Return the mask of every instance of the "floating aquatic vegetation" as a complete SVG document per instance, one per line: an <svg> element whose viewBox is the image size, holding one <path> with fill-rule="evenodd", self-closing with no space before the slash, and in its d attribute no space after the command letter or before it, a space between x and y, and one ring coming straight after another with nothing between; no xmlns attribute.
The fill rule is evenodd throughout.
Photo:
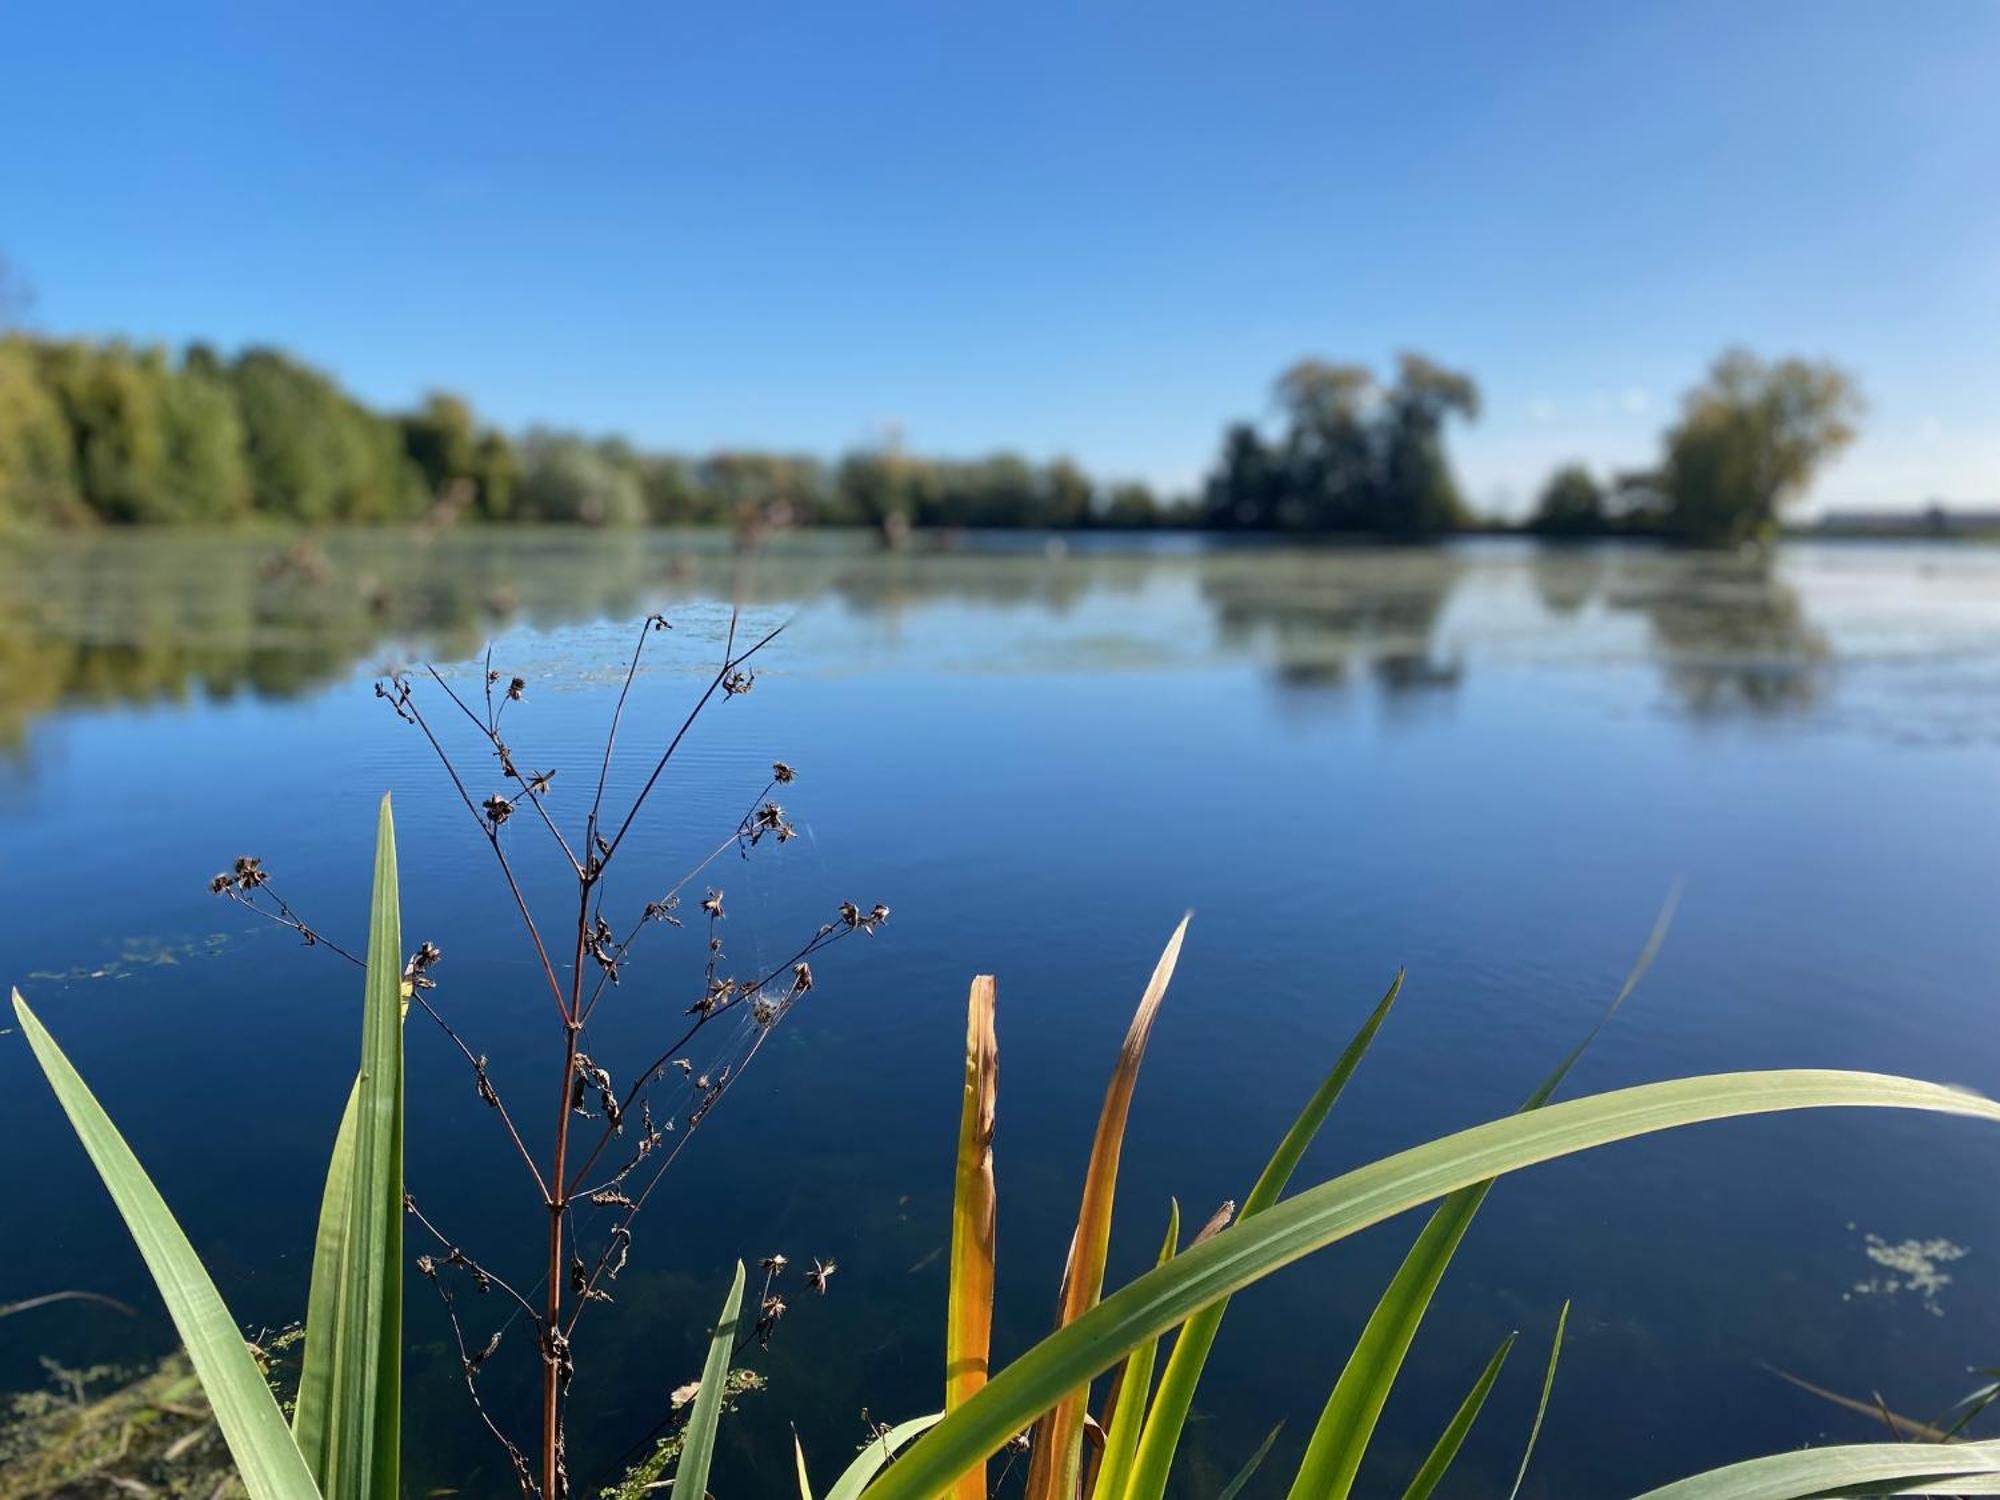
<svg viewBox="0 0 2000 1500"><path fill-rule="evenodd" d="M1940 1268L1967 1256L1969 1249L1942 1237L1925 1240L1907 1239L1893 1244L1873 1233L1864 1234L1863 1254L1884 1272L1855 1282L1843 1300L1865 1295L1895 1296L1911 1292L1933 1316L1944 1316L1939 1294L1954 1280L1950 1273Z"/></svg>

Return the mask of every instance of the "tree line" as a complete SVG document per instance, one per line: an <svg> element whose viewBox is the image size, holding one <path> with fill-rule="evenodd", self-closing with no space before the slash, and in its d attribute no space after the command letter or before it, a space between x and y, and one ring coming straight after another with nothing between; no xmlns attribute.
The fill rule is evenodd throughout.
<svg viewBox="0 0 2000 1500"><path fill-rule="evenodd" d="M1227 427L1214 468L1196 495L1165 498L1144 484L1104 482L1065 458L1039 463L1009 452L971 460L928 459L885 444L835 459L747 450L692 456L644 451L625 441L538 428L515 437L481 420L463 398L437 392L409 411L373 411L327 375L277 349L250 348L228 357L201 343L178 352L117 342L13 335L0 338L0 525L228 523L259 516L288 522L531 521L592 524L870 525L894 536L908 527L1151 528L1428 538L1475 526L1445 451L1448 422L1476 420L1481 398L1472 377L1406 353L1386 383L1362 366L1302 360L1276 381L1273 423L1239 422ZM1698 542L1734 542L1769 531L1815 470L1851 438L1860 403L1849 378L1834 368L1791 359L1769 364L1741 352L1724 356L1688 398L1654 470L1602 479L1575 465L1552 476L1528 528L1551 537L1649 533Z"/></svg>

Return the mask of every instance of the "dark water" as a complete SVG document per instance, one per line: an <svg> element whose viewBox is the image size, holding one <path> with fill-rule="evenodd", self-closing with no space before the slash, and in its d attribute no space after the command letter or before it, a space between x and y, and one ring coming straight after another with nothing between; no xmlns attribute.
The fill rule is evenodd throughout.
<svg viewBox="0 0 2000 1500"><path fill-rule="evenodd" d="M1512 1108L1608 999L1674 880L1686 881L1678 922L1645 988L1577 1070L1574 1092L1725 1067L1855 1065L1999 1089L2000 557L1966 549L1793 548L1772 564L1484 545L1433 553L978 548L897 558L822 537L741 564L701 540L521 534L500 538L345 537L288 557L282 542L122 537L0 550L0 976L20 982L124 1127L249 1326L300 1315L320 1169L355 1059L355 973L206 894L206 877L239 852L262 855L285 895L331 936L360 944L374 800L393 789L403 850L406 934L444 949L438 995L539 1143L555 1110L550 1008L484 847L424 744L370 695L378 666L431 654L468 685L483 643L530 684L509 736L576 817L636 619L657 605L674 620L635 688L612 800L631 788L713 668L733 591L754 625L792 618L754 690L703 719L622 858L611 909L629 913L727 830L779 757L801 772L784 800L802 836L720 864L730 971L778 963L843 898L895 908L887 930L826 954L815 990L707 1123L646 1213L615 1304L582 1330L575 1469L589 1478L663 1413L739 1256L837 1257L833 1294L795 1298L759 1393L726 1428L718 1494L781 1493L794 1421L824 1483L859 1440L861 1411L896 1418L936 1406L965 981L1000 975L1001 1351L1046 1327L1102 1087L1133 1001L1181 909L1198 914L1147 1063L1127 1144L1115 1275L1151 1257L1170 1194L1193 1222L1249 1186L1269 1148L1400 963L1411 973L1402 1005L1305 1166L1310 1179ZM1764 1364L1930 1416L2000 1354L1998 1138L1969 1123L1827 1113L1718 1126L1626 1145L1514 1178L1489 1202L1423 1330L1363 1480L1394 1494L1495 1342L1516 1327L1525 1340L1466 1452L1456 1494L1505 1493L1559 1303L1573 1297L1570 1340L1530 1494L1610 1496L1755 1451L1873 1431L1771 1376ZM78 1286L138 1302L137 1321L78 1305L0 1321L0 1385L35 1385L42 1354L71 1365L161 1351L171 1334L122 1231L17 1037L0 1038L0 1301ZM1233 1306L1183 1451L1182 1493L1211 1493L1274 1422L1288 1425L1257 1493L1278 1494L1358 1324L1417 1226L1401 1220L1316 1257ZM505 1275L534 1283L541 1211L448 1042L412 1018L410 1183L430 1216ZM410 1492L505 1493L507 1478L464 1405L435 1297L412 1284ZM702 936L655 931L600 1014L591 1052L623 1077L700 990ZM525 823L508 828L534 899L558 922L564 871ZM487 1381L499 1412L519 1429L532 1361L517 1326ZM1914 1240L1940 1283L1869 1258ZM476 797L498 784L461 735Z"/></svg>

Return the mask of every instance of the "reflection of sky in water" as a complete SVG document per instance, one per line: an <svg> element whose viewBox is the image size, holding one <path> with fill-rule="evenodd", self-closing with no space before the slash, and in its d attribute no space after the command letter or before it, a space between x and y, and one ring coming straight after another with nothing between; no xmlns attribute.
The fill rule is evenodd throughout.
<svg viewBox="0 0 2000 1500"><path fill-rule="evenodd" d="M859 1408L900 1416L932 1401L965 978L1000 974L1001 1352L1045 1325L1105 1074L1144 972L1181 909L1198 911L1133 1114L1115 1275L1150 1259L1168 1194L1194 1219L1245 1184L1398 963L1412 976L1400 1007L1305 1168L1313 1178L1512 1108L1599 1011L1676 877L1688 894L1648 984L1582 1063L1577 1090L1743 1066L1858 1066L1999 1089L1999 889L2000 555L1922 546L1788 548L1774 565L1635 550L1546 551L1487 541L1439 551L1122 550L1098 543L888 557L844 538L804 537L739 567L721 545L671 537L513 533L418 542L392 534L339 535L277 567L278 543L116 535L10 546L0 561L0 974L22 979L161 1179L246 1320L296 1316L319 1167L351 1066L351 995L341 972L210 899L206 878L233 854L258 852L328 934L357 931L374 796L395 789L411 926L444 947L440 993L503 1078L534 1076L545 1020L462 807L365 686L372 667L413 644L459 664L497 632L496 665L529 677L518 748L584 779L638 615L663 602L677 626L633 698L628 744L669 734L719 644L733 588L760 621L794 616L759 685L696 735L630 867L649 880L713 840L780 757L802 773L784 802L802 837L725 873L734 956L754 965L843 897L895 907L888 932L819 966L815 995L688 1160L682 1198L641 1243L583 1377L617 1447L688 1374L732 1255L836 1256L837 1292L796 1310L726 1461L742 1494L789 1485L790 1420L816 1455L852 1447ZM2000 1306L1981 1264L1924 1250L2000 1243L2000 1203L1978 1193L2000 1146L1965 1124L1837 1113L1710 1127L1536 1170L1493 1195L1418 1341L1363 1486L1393 1494L1501 1336L1545 1329L1572 1296L1571 1339L1532 1495L1611 1495L1755 1451L1869 1434L1866 1421L1773 1380L1760 1361L1840 1391L1881 1388L1898 1410L1939 1411L2000 1345ZM1415 1230L1399 1221L1234 1304L1188 1441L1189 1493L1211 1492L1282 1414L1274 1474L1295 1457L1353 1330ZM0 1128L23 1147L0 1195L0 1302L75 1283L141 1298L141 1273L12 1038L0 1038ZM509 1163L435 1037L413 1038L412 1186L476 1248L519 1238ZM438 1393L411 1421L412 1484L483 1485L487 1456L451 1385L435 1308L411 1303L412 1388ZM166 1335L73 1309L9 1331L0 1383L34 1383L40 1351L83 1363ZM668 943L629 976L594 1057L628 1067L689 956ZM1511 1369L1465 1454L1467 1492L1505 1491L1535 1394ZM1946 1293L1851 1296L1856 1281L1914 1274L1870 1259L1851 1222L1876 1226L1892 1259L1914 1238Z"/></svg>

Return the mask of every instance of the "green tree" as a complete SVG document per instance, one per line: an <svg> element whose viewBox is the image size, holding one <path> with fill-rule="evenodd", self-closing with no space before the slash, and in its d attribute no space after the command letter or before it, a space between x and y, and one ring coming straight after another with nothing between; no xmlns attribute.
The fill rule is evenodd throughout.
<svg viewBox="0 0 2000 1500"><path fill-rule="evenodd" d="M0 529L11 523L64 523L82 519L87 515L78 479L73 442L62 406L44 383L36 349L24 339L0 338Z"/></svg>
<svg viewBox="0 0 2000 1500"><path fill-rule="evenodd" d="M1206 488L1206 523L1217 528L1317 532L1365 532L1406 537L1432 536L1462 526L1466 513L1443 448L1444 427L1449 417L1476 418L1480 401L1472 380L1415 354L1401 356L1396 385L1384 389L1367 368L1305 359L1281 375L1273 391L1285 430L1274 446L1249 424L1236 424L1226 432L1222 457Z"/></svg>
<svg viewBox="0 0 2000 1500"><path fill-rule="evenodd" d="M1480 407L1477 387L1469 376L1443 368L1420 354L1400 355L1398 382L1388 395L1381 421L1381 478L1371 529L1399 536L1432 536L1463 527L1468 514L1443 449L1443 427L1449 416L1476 421Z"/></svg>
<svg viewBox="0 0 2000 1500"><path fill-rule="evenodd" d="M1541 490L1535 511L1527 527L1537 534L1553 537L1601 536L1611 529L1605 488L1584 464L1568 464L1556 470Z"/></svg>
<svg viewBox="0 0 2000 1500"><path fill-rule="evenodd" d="M115 343L99 346L77 340L41 346L41 379L61 407L73 443L84 502L100 517L119 522L144 522L170 519L164 494L167 459L167 435L161 409L160 380L129 346Z"/></svg>
<svg viewBox="0 0 2000 1500"><path fill-rule="evenodd" d="M1674 538L1699 544L1729 545L1774 534L1783 508L1802 494L1816 472L1852 441L1864 403L1851 378L1833 365L1789 358L1770 364L1745 350L1731 350L1715 361L1705 382L1685 396L1680 420L1665 434L1660 484L1666 499L1663 527Z"/></svg>
<svg viewBox="0 0 2000 1500"><path fill-rule="evenodd" d="M1235 423L1226 430L1221 458L1205 489L1203 517L1205 526L1219 530L1267 530L1277 526L1277 505L1282 491L1283 473L1277 458L1251 423Z"/></svg>
<svg viewBox="0 0 2000 1500"><path fill-rule="evenodd" d="M907 523L917 510L919 488L915 464L893 447L854 451L841 458L834 479L835 510L841 519L849 523L878 526Z"/></svg>
<svg viewBox="0 0 2000 1500"><path fill-rule="evenodd" d="M1270 499L1272 514L1268 524L1284 530L1327 531L1371 530L1378 501L1377 468L1379 440L1376 428L1382 396L1372 374L1364 367L1307 360L1296 363L1279 378L1274 392L1287 421L1278 482Z"/></svg>
<svg viewBox="0 0 2000 1500"><path fill-rule="evenodd" d="M237 520L248 512L251 498L246 432L232 387L225 380L183 357L180 368L170 373L156 365L161 380L160 413L165 432L166 450L162 487L163 511L168 519L221 523Z"/></svg>
<svg viewBox="0 0 2000 1500"><path fill-rule="evenodd" d="M255 508L262 513L304 521L409 519L421 513L428 501L422 477L405 456L400 428L350 399L329 377L271 349L251 349L239 356L229 370L245 426Z"/></svg>
<svg viewBox="0 0 2000 1500"><path fill-rule="evenodd" d="M480 429L471 406L461 398L445 392L432 392L417 411L404 414L398 420L404 454L416 470L433 502L466 505L482 519L503 519L509 514L519 468L510 442L498 431Z"/></svg>
<svg viewBox="0 0 2000 1500"><path fill-rule="evenodd" d="M1133 530L1148 529L1162 524L1163 519L1159 502L1151 488L1141 482L1126 482L1112 486L1096 523L1108 529Z"/></svg>
<svg viewBox="0 0 2000 1500"><path fill-rule="evenodd" d="M521 444L521 475L516 497L518 512L530 519L601 526L640 524L646 519L646 499L636 470L600 445L573 434L532 431Z"/></svg>

